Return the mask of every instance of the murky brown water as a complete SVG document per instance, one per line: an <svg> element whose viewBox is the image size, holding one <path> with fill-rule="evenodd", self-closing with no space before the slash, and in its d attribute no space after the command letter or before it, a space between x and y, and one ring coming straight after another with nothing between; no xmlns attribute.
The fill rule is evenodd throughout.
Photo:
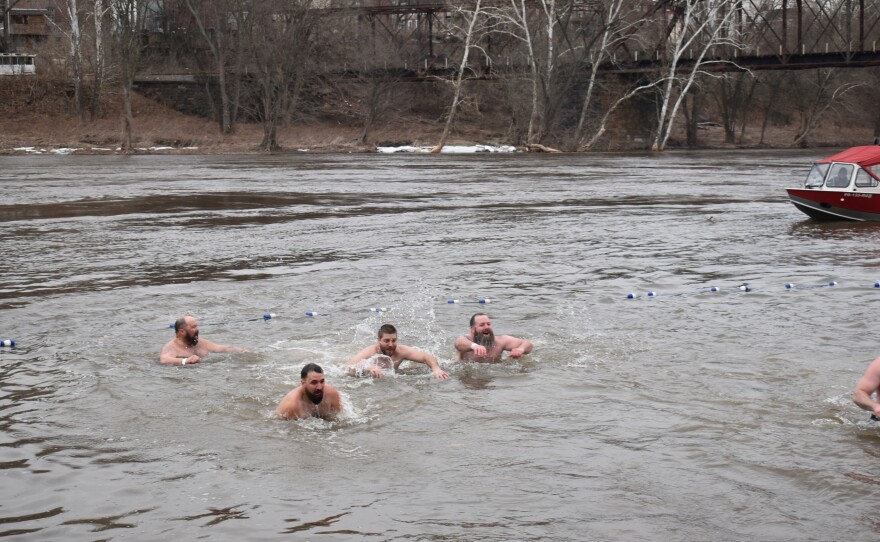
<svg viewBox="0 0 880 542"><path fill-rule="evenodd" d="M510 156L0 157L0 339L16 339L18 347L0 349L0 536L25 539L408 540L876 540L880 534L876 510L880 488L880 431L849 400L851 389L880 346L872 332L880 295L880 224L812 224L787 201L783 189L801 181L811 161L831 151L668 153L660 155ZM339 368L386 320L398 326L401 342L435 353L454 376L448 381L433 381L421 365L380 381L348 377ZM453 366L451 343L480 305L448 305L446 299L498 298L488 307L497 331L532 338L536 351L521 363ZM281 422L270 415L308 360L321 363L350 406L344 420ZM206 363L184 369L157 365L158 349L172 336L167 324L186 312L198 316L206 339L252 348L250 355L212 355ZM245 321L269 311L279 316L271 321ZM387 315L368 312L377 305L391 308Z"/></svg>

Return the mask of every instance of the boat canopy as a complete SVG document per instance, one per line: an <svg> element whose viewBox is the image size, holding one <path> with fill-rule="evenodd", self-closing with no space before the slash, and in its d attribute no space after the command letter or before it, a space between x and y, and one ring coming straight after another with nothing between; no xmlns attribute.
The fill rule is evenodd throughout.
<svg viewBox="0 0 880 542"><path fill-rule="evenodd" d="M836 162L842 162L855 163L866 169L875 165L880 164L880 145L870 145L868 146L861 146L853 147L830 157L818 161L817 164Z"/></svg>

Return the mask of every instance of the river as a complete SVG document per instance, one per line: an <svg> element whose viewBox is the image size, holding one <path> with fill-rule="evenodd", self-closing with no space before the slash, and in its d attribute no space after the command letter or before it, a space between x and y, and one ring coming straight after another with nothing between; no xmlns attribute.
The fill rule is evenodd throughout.
<svg viewBox="0 0 880 542"><path fill-rule="evenodd" d="M0 156L0 337L17 344L0 350L0 536L13 539L102 540L499 540L875 540L879 537L880 431L849 399L855 384L880 347L870 334L880 293L880 224L813 223L788 202L784 189L801 183L812 161L833 151L729 151L563 155ZM400 342L435 354L452 377L439 381L418 363L379 379L350 377L340 365L374 340L377 328L385 321L397 325ZM318 362L343 396L346 410L336 422L276 420L273 410L308 362ZM496 365L454 364L452 342L467 331L471 314L488 311L496 332L533 340L532 354ZM159 349L174 335L167 325L186 313L199 318L202 338L247 348L252 352L213 354L197 366L173 367L157 364Z"/></svg>

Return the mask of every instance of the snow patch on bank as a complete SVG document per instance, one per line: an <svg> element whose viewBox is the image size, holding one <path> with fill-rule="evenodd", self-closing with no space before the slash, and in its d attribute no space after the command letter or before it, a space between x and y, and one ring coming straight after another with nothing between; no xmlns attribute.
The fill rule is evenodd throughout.
<svg viewBox="0 0 880 542"><path fill-rule="evenodd" d="M470 146L450 145L445 145L440 153L459 153L463 154L470 153L510 153L517 152L516 147L508 145L495 146L489 145L474 145ZM377 147L377 152L382 153L396 153L400 152L417 153L427 153L434 147L426 146L401 146L397 147Z"/></svg>
<svg viewBox="0 0 880 542"><path fill-rule="evenodd" d="M12 149L15 152L29 154L48 154L65 155L74 154L81 151L86 153L99 152L122 152L120 147L113 148L101 147L67 148L66 147L58 148L16 147ZM146 147L137 148L136 151L143 152L183 151L191 151L198 150L198 147L191 146L185 147L156 146Z"/></svg>

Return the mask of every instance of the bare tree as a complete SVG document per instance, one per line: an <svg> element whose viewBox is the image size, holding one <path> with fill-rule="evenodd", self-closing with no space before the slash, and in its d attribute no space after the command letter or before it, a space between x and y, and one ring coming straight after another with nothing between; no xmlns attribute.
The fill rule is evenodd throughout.
<svg viewBox="0 0 880 542"><path fill-rule="evenodd" d="M111 11L111 7L107 5L107 0L94 0L94 8L93 12L95 53L93 71L94 76L92 88L90 114L93 121L97 119L99 115L104 91L104 86L106 74L106 46L104 24L105 19Z"/></svg>
<svg viewBox="0 0 880 542"><path fill-rule="evenodd" d="M440 153L445 145L452 127L461 98L462 89L462 85L465 73L469 70L468 64L470 51L475 41L477 24L478 20L482 17L481 8L481 0L476 0L473 11L469 12L459 8L458 13L465 17L467 24L462 55L462 59L453 82L453 96L443 131L440 137L439 143L428 152L433 154Z"/></svg>
<svg viewBox="0 0 880 542"><path fill-rule="evenodd" d="M663 151L673 129L673 124L685 96L706 62L706 57L713 46L724 44L734 44L729 34L729 24L736 12L732 0L683 0L673 26L670 27L670 61L667 67L665 81L660 93L661 103L656 130L651 148L655 151ZM682 74L679 73L679 65L684 55L692 46L698 50L691 62L691 67ZM677 97L673 98L677 90Z"/></svg>
<svg viewBox="0 0 880 542"><path fill-rule="evenodd" d="M130 153L134 151L133 139L132 88L134 79L138 68L141 51L141 38L145 24L145 15L147 0L109 0L112 11L113 31L114 43L117 51L118 65L123 95L123 131L121 148L123 152Z"/></svg>
<svg viewBox="0 0 880 542"><path fill-rule="evenodd" d="M79 0L65 0L65 8L69 27L62 27L53 23L56 30L67 38L69 49L69 65L72 72L75 108L80 121L84 120L87 100L84 78L91 72L92 78L90 108L92 121L97 118L101 102L105 72L105 47L103 23L108 11L105 5L105 0L96 0L92 3ZM94 35L89 34L93 29ZM88 24L91 19L93 25ZM94 57L89 56L94 52Z"/></svg>
<svg viewBox="0 0 880 542"><path fill-rule="evenodd" d="M720 113L725 136L725 142L731 144L736 143L737 128L740 128L741 136L746 124L747 114L752 101L758 81L752 72L722 73L716 80L713 95Z"/></svg>
<svg viewBox="0 0 880 542"><path fill-rule="evenodd" d="M770 73L762 73L760 76L761 85L760 90L757 94L757 98L759 111L762 117L762 121L758 145L764 145L767 129L771 121L774 114L779 115L777 98L789 78L780 73Z"/></svg>
<svg viewBox="0 0 880 542"><path fill-rule="evenodd" d="M578 147L578 151L582 152L590 150L601 138L607 130L608 121L614 112L624 103L636 96L658 86L662 81L662 79L638 84L630 88L624 93L616 98L605 110L603 115L597 124L599 124L594 134L585 143Z"/></svg>
<svg viewBox="0 0 880 542"><path fill-rule="evenodd" d="M78 117L82 121L84 117L83 82L83 48L82 31L80 25L79 10L77 0L67 0L66 3L68 18L70 26L67 35L70 47L70 51L71 65L73 73L74 95L75 106Z"/></svg>
<svg viewBox="0 0 880 542"><path fill-rule="evenodd" d="M526 143L530 144L535 142L537 132L539 128L541 112L541 78L536 57L536 46L530 25L530 4L523 0L510 0L509 8L488 6L485 10L487 15L496 19L500 22L491 26L493 32L510 36L520 41L525 48L530 90L530 98L529 119L526 136Z"/></svg>
<svg viewBox="0 0 880 542"><path fill-rule="evenodd" d="M221 134L234 134L238 111L241 88L241 77L244 49L241 39L240 26L247 14L237 0L184 0L193 17L200 35L209 48L217 75L221 113L219 120Z"/></svg>
<svg viewBox="0 0 880 542"><path fill-rule="evenodd" d="M839 104L844 96L855 88L862 86L862 83L842 82L837 81L837 71L833 69L820 69L815 72L815 81L810 92L805 92L800 96L791 98L795 100L795 107L800 117L800 125L793 141L793 146L800 146L804 144L807 138L816 127L827 112Z"/></svg>
<svg viewBox="0 0 880 542"><path fill-rule="evenodd" d="M333 68L323 79L323 83L333 88L337 94L341 112L348 116L356 118L362 123L362 131L354 143L362 145L368 141L374 125L395 108L394 91L402 79L401 72L398 67L404 64L401 48L396 45L393 35L385 31L376 32L376 21L384 15L370 14L365 17L335 17L329 25L321 25L322 33L319 40L324 46L321 57Z"/></svg>
<svg viewBox="0 0 880 542"><path fill-rule="evenodd" d="M535 69L535 74L540 76L542 102L539 111L534 107L530 119L530 130L527 143L535 143L541 141L548 130L553 116L551 109L551 97L556 71L557 50L555 32L559 19L556 0L538 0L543 16L541 20L544 39L542 45L544 56L541 69ZM530 45L531 59L533 63L535 59L534 51ZM534 130L535 121L540 121L537 134ZM523 17L525 15L525 4L523 1L522 6ZM524 20L524 27L528 28L528 23Z"/></svg>
<svg viewBox="0 0 880 542"><path fill-rule="evenodd" d="M595 132L588 142L583 143L589 114L593 106L593 99L597 88L599 70L603 63L609 60L612 51L623 42L632 38L633 31L643 24L645 20L639 19L627 23L625 8L631 4L628 0L610 0L602 6L602 25L600 31L588 40L584 45L590 67L586 90L574 134L574 142L579 151L589 150L605 133L607 121L616 109L628 100L641 92L656 86L657 82L653 81L631 88L607 107Z"/></svg>
<svg viewBox="0 0 880 542"><path fill-rule="evenodd" d="M303 82L313 46L312 36L317 20L309 0L249 0L246 18L242 20L249 44L249 59L254 71L253 77L259 106L257 114L263 126L263 139L258 147L269 152L279 150L277 131L279 125L296 105L298 92Z"/></svg>

